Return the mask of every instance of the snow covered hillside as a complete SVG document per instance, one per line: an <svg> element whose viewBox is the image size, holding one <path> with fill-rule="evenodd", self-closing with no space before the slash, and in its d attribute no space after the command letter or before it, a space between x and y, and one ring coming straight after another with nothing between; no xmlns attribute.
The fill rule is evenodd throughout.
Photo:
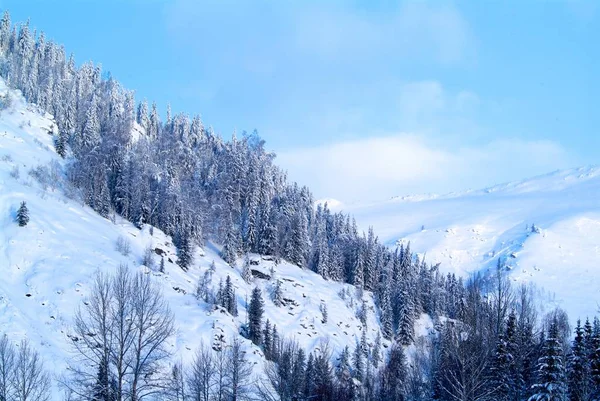
<svg viewBox="0 0 600 401"><path fill-rule="evenodd" d="M335 356L346 346L353 348L365 329L368 342L373 343L380 328L371 293L358 294L354 287L341 283L326 281L316 274L284 262L278 264L251 254L251 269L255 276L249 285L241 278L242 259L234 269L219 259L217 246L211 244L204 249L196 249L194 263L186 273L176 264L177 256L171 239L158 230L146 226L141 230L118 218L104 219L91 209L72 199L62 174L62 159L57 156L53 144L52 134L55 125L49 115L42 116L35 107L27 105L18 92L10 92L4 83L0 81L0 95L10 94L12 104L0 113L0 287L0 326L13 342L27 337L36 349L40 351L49 370L58 373L64 370L69 353L69 336L74 310L86 299L94 273L99 270L114 271L120 264L127 264L130 269L151 274L160 285L176 318L177 335L169 341L173 351L184 363L190 360L200 343L209 344L236 336L246 320L246 303L254 286L261 287L265 301L265 318L277 327L281 336L297 340L304 349L312 350L328 343ZM215 267L210 285L216 290L220 281L230 276L236 289L239 316L234 318L220 309L214 311L194 296L198 281L215 261ZM15 224L15 213L21 201L27 201L31 221L25 228ZM282 283L283 306L275 306L269 296L278 280ZM253 363L262 363L262 351L244 339L244 343ZM363 304L363 296L368 308L367 327L363 328L358 316ZM146 249L152 249L154 267L141 265ZM117 241L129 244L130 252L117 251ZM322 303L327 304L328 318L324 323L321 308ZM159 272L160 255L165 256L165 273Z"/></svg>
<svg viewBox="0 0 600 401"><path fill-rule="evenodd" d="M556 172L519 182L500 185L481 190L446 195L396 198L385 202L367 205L344 207L345 211L355 215L358 223L364 227L371 225L388 245L410 241L412 249L421 253L426 252L426 258L431 263L441 262L441 270L465 276L476 271L494 267L500 257L510 267L512 279L517 282L532 282L546 293L546 300L552 301L548 306L558 305L566 309L572 318L590 316L597 312L600 302L600 167L587 167Z"/></svg>

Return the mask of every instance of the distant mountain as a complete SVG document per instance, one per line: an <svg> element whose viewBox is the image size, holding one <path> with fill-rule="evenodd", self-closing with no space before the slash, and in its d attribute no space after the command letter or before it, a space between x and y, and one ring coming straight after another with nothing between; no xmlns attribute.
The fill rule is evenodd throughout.
<svg viewBox="0 0 600 401"><path fill-rule="evenodd" d="M583 167L551 173L517 182L502 184L483 189L443 195L409 196L378 203L345 207L344 211L355 215L360 226L372 225L385 243L391 246L410 241L412 250L424 254L429 263L441 263L440 270L464 276L496 266L499 258L511 269L511 278L517 282L532 282L546 293L545 299L566 309L572 318L590 316L597 312L600 301L600 167Z"/></svg>

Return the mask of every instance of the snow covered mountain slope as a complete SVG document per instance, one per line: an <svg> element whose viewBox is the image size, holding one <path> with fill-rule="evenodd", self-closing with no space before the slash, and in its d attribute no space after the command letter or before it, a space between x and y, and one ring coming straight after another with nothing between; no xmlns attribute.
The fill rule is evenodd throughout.
<svg viewBox="0 0 600 401"><path fill-rule="evenodd" d="M186 273L176 263L177 257L171 239L158 230L146 226L141 230L117 218L113 221L103 218L71 197L62 173L63 160L56 155L52 140L53 122L50 115L41 116L35 107L26 104L18 92L10 92L0 80L0 95L10 93L12 106L0 112L0 328L14 343L26 337L42 355L49 370L58 373L63 372L70 354L69 341L73 313L89 293L90 284L95 271L114 271L120 264L127 264L130 269L150 274L161 287L176 318L177 335L169 341L176 358L188 362L201 342L210 345L221 338L228 340L237 335L246 318L246 301L255 285L261 287L265 301L265 317L278 327L280 335L297 341L305 350L314 350L327 342L335 356L347 345L352 349L361 337L363 328L357 315L362 306L361 297L365 299L368 310L366 335L369 342L374 343L379 326L371 293L358 294L352 286L326 281L317 275L284 262L280 264L252 255L252 268L257 276L248 284L241 277L242 261L234 269L219 259L217 247L212 245L196 250L194 263ZM214 310L194 296L198 280L214 262L216 267L212 276L211 286L216 290L220 281L230 276L236 289L239 316L234 318L220 309ZM30 223L25 227L19 227L15 220L16 210L22 201L26 201L30 214ZM275 306L269 295L278 279L282 282L284 306ZM263 361L262 351L244 339L244 343L252 362L259 364ZM149 247L153 250L154 268L141 265L144 251ZM130 253L116 251L118 238L130 245ZM158 272L159 253L165 256L165 274ZM327 303L328 321L322 322L321 303ZM57 389L54 399L60 398Z"/></svg>
<svg viewBox="0 0 600 401"><path fill-rule="evenodd" d="M597 314L600 297L600 167L587 167L556 172L519 182L500 185L481 190L446 195L396 198L382 203L345 207L345 211L354 214L360 226L373 225L380 238L390 245L410 241L413 250L424 254L430 263L441 262L441 270L465 276L473 272L494 267L500 257L510 267L512 279L517 282L532 282L546 293L545 301L551 301L549 306L557 304L565 308L572 319Z"/></svg>

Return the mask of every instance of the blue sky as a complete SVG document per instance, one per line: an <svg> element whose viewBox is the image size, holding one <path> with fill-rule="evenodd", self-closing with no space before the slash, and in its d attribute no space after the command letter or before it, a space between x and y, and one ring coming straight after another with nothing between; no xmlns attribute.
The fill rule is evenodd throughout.
<svg viewBox="0 0 600 401"><path fill-rule="evenodd" d="M199 112L205 122L227 138L234 131L256 129L278 155L278 162L289 171L290 177L311 187L318 197L334 197L348 202L374 200L418 192L443 192L482 187L509 180L515 180L561 168L598 163L600 112L600 51L600 8L595 1L471 1L467 2L319 1L246 1L154 0L96 1L0 0L0 7L10 11L14 22L30 18L33 25L74 53L78 62L94 60L137 94L138 99L156 100L163 110L169 101L174 111Z"/></svg>

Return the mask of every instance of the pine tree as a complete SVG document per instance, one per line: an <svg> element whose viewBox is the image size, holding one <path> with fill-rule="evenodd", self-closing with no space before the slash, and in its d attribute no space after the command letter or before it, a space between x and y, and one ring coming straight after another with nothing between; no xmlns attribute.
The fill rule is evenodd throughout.
<svg viewBox="0 0 600 401"><path fill-rule="evenodd" d="M566 401L566 396L565 385L566 381L563 357L563 351L559 340L558 323L555 317L550 325L547 336L544 341L541 355L538 361L537 383L533 386L534 393L529 399L529 401Z"/></svg>
<svg viewBox="0 0 600 401"><path fill-rule="evenodd" d="M238 257L239 249L239 244L238 237L234 230L232 224L227 231L224 245L221 252L221 256L226 263L233 265Z"/></svg>
<svg viewBox="0 0 600 401"><path fill-rule="evenodd" d="M165 273L165 261L164 257L165 256L161 257L161 259L159 267L159 272L164 273Z"/></svg>
<svg viewBox="0 0 600 401"><path fill-rule="evenodd" d="M64 159L66 156L66 135L62 132L64 131L59 131L59 133L55 141L55 149L57 153L60 157Z"/></svg>
<svg viewBox="0 0 600 401"><path fill-rule="evenodd" d="M271 325L269 319L267 319L265 323L265 327L263 333L263 348L266 360L272 360L272 355L271 351L272 347L272 342Z"/></svg>
<svg viewBox="0 0 600 401"><path fill-rule="evenodd" d="M29 221L29 212L25 201L22 201L16 215L16 219L19 225L19 226L23 227L27 225Z"/></svg>
<svg viewBox="0 0 600 401"><path fill-rule="evenodd" d="M316 375L314 358L313 353L310 353L308 357L305 373L304 396L305 399L313 399L316 386Z"/></svg>
<svg viewBox="0 0 600 401"><path fill-rule="evenodd" d="M572 352L569 357L568 364L569 401L587 401L590 395L590 386L591 382L590 371L590 362L586 353L586 348L584 331L579 320L575 329L575 337L572 344Z"/></svg>
<svg viewBox="0 0 600 401"><path fill-rule="evenodd" d="M382 331L383 337L389 340L393 337L392 307L391 307L388 288L386 287L383 291L382 299L380 304L381 314L381 321Z"/></svg>
<svg viewBox="0 0 600 401"><path fill-rule="evenodd" d="M518 351L516 341L516 316L513 310L510 314L505 327L499 335L496 345L496 349L493 358L491 370L492 376L491 380L495 399L499 400L512 400L517 398L517 392L520 380L521 373L516 365L516 360L515 356Z"/></svg>
<svg viewBox="0 0 600 401"><path fill-rule="evenodd" d="M280 339L278 331L276 325L273 325L272 334L272 339L271 350L272 360L276 361L279 359L280 353Z"/></svg>
<svg viewBox="0 0 600 401"><path fill-rule="evenodd" d="M235 295L235 291L233 287L232 281L230 276L228 275L226 279L225 285L223 291L223 306L232 316L237 316L237 304Z"/></svg>
<svg viewBox="0 0 600 401"><path fill-rule="evenodd" d="M272 300L275 305L279 307L283 305L284 301L283 300L283 296L282 285L281 280L277 279L273 287L272 294Z"/></svg>
<svg viewBox="0 0 600 401"><path fill-rule="evenodd" d="M242 269L242 278L246 283L250 283L252 280L252 273L250 267L250 259L248 254L246 254L244 258L244 263Z"/></svg>
<svg viewBox="0 0 600 401"><path fill-rule="evenodd" d="M380 381L379 390L380 388L379 400L384 401L404 401L404 391L407 373L406 370L406 358L402 346L394 344L391 349L389 359L380 376Z"/></svg>
<svg viewBox="0 0 600 401"><path fill-rule="evenodd" d="M378 331L375 341L372 352L372 362L375 369L378 369L379 365L381 361L381 345L382 347L381 338L381 333L379 332Z"/></svg>
<svg viewBox="0 0 600 401"><path fill-rule="evenodd" d="M339 358L339 362L335 372L338 382L341 387L338 397L344 399L352 400L355 396L354 392L353 373L354 368L351 365L350 358L351 360L350 352L347 345L340 354Z"/></svg>
<svg viewBox="0 0 600 401"><path fill-rule="evenodd" d="M365 364L364 353L361 344L357 341L356 347L354 351L353 356L354 377L360 382L364 381L365 368Z"/></svg>
<svg viewBox="0 0 600 401"><path fill-rule="evenodd" d="M178 235L179 239L178 250L178 257L177 264L185 271L187 272L193 261L193 245L191 239L186 233L182 233Z"/></svg>
<svg viewBox="0 0 600 401"><path fill-rule="evenodd" d="M588 357L590 361L590 370L592 390L591 391L592 397L596 399L600 398L600 321L598 318L594 318L590 336L589 337L589 341L587 341Z"/></svg>
<svg viewBox="0 0 600 401"><path fill-rule="evenodd" d="M262 319L264 312L264 302L262 298L262 294L259 288L255 287L252 294L248 311L249 331L249 339L255 344L260 346L262 343L262 334L261 330L262 326Z"/></svg>
<svg viewBox="0 0 600 401"><path fill-rule="evenodd" d="M412 303L409 294L406 292L402 292L402 295L398 301L399 303L398 311L399 316L398 327L398 331L397 335L399 342L403 345L408 345L413 342L414 334L414 312L412 308Z"/></svg>

